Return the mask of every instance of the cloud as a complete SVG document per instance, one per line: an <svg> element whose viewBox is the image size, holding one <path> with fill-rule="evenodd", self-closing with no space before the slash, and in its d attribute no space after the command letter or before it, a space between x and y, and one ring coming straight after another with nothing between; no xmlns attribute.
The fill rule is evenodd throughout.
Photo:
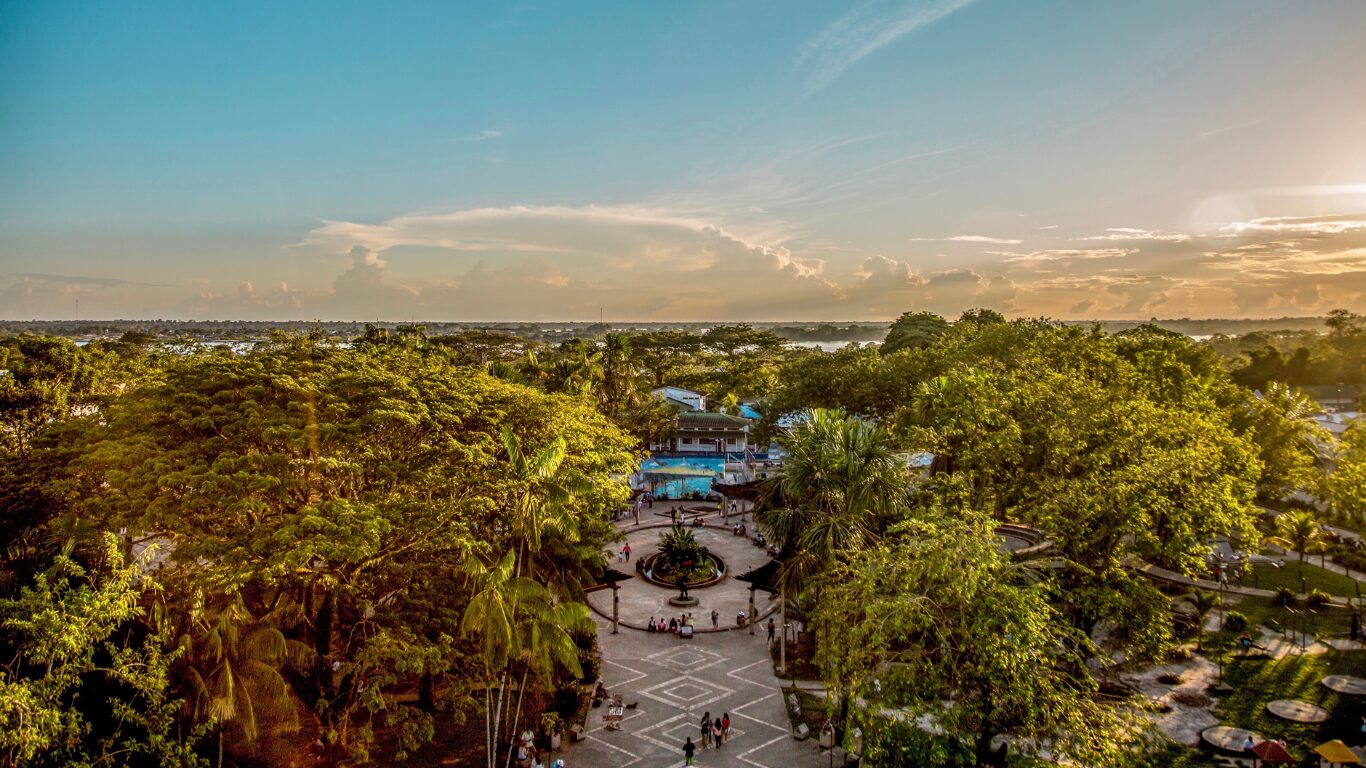
<svg viewBox="0 0 1366 768"><path fill-rule="evenodd" d="M1017 239L1005 239L979 235L958 235L945 238L910 238L912 242L940 241L955 242L981 243L998 244L1020 244L1024 241Z"/></svg>
<svg viewBox="0 0 1366 768"><path fill-rule="evenodd" d="M893 8L885 8L886 3L874 2L866 3L823 28L802 50L798 63L811 69L806 85L807 96L816 92L830 84L849 68L876 51L971 4L972 0L926 0L899 4Z"/></svg>
<svg viewBox="0 0 1366 768"><path fill-rule="evenodd" d="M1184 242L1191 239L1191 235L1155 230L1149 230L1134 228L1120 227L1118 228L1107 228L1104 235L1079 238L1074 238L1079 241L1151 241Z"/></svg>
<svg viewBox="0 0 1366 768"><path fill-rule="evenodd" d="M1068 262L1119 258L1137 253L1138 249L1128 248L1108 248L1104 249L1054 249L1040 250L1024 253L1005 251L988 251L987 253L1004 257L1004 263Z"/></svg>
<svg viewBox="0 0 1366 768"><path fill-rule="evenodd" d="M477 133L458 137L451 139L456 142L468 143L485 141L498 138L503 135L500 131L493 129L485 129Z"/></svg>
<svg viewBox="0 0 1366 768"><path fill-rule="evenodd" d="M1334 235L1355 232L1366 231L1366 214L1355 216L1285 217L1265 217L1243 222L1233 222L1222 227L1221 232L1235 235L1269 233L1275 234Z"/></svg>
<svg viewBox="0 0 1366 768"><path fill-rule="evenodd" d="M1017 315L1079 315L1095 318L1144 318L1150 316L1258 316L1317 313L1366 303L1366 214L1234 220L1202 234L1118 227L1102 230L1091 249L1058 236L1030 235L1053 248L987 250L1006 238L963 233L938 241L954 245L947 253L926 252L925 241L907 244L907 253L868 254L835 242L806 238L765 215L747 214L743 233L732 228L720 209L680 199L666 203L602 205L531 205L419 211L377 221L323 221L285 252L308 271L286 283L266 272L205 289L192 296L168 297L164 289L113 278L72 278L35 272L0 285L0 315L7 317L72 317L78 300L81 317L164 316L263 319L595 320L601 307L609 320L829 320L886 319L917 308L952 316L969 307L988 306Z"/></svg>
<svg viewBox="0 0 1366 768"><path fill-rule="evenodd" d="M17 273L21 277L48 282L84 285L115 286L160 286L165 284L139 282L132 281L116 278L61 275L45 273L29 272Z"/></svg>
<svg viewBox="0 0 1366 768"><path fill-rule="evenodd" d="M327 220L298 245L301 250L347 255L351 267L337 279L327 301L333 311L352 310L360 316L399 312L476 319L556 319L594 317L601 307L626 318L705 319L727 318L760 319L791 316L792 305L837 307L842 288L824 274L823 260L799 256L783 247L748 240L703 217L657 206L520 206L406 214L375 224ZM429 265L426 278L416 278L410 266L420 259ZM401 278L389 274L393 264L406 267Z"/></svg>

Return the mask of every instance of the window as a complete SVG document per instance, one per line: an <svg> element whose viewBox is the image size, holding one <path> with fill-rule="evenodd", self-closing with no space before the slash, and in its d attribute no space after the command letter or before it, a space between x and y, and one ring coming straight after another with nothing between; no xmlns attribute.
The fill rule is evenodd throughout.
<svg viewBox="0 0 1366 768"><path fill-rule="evenodd" d="M681 444L686 445L692 445L694 441L693 438L687 437L683 437L685 438L681 438Z"/></svg>

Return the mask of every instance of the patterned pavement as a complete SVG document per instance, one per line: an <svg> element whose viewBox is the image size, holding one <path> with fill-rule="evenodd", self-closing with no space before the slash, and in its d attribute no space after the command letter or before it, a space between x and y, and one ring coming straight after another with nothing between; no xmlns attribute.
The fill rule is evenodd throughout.
<svg viewBox="0 0 1366 768"><path fill-rule="evenodd" d="M699 723L703 712L710 712L713 719L727 711L732 723L730 742L718 748L697 749L697 766L756 766L760 768L814 768L831 764L828 754L818 748L814 739L798 741L792 737L778 680L773 674L762 629L754 637L745 632L708 633L686 640L667 634L655 634L624 628L612 636L610 622L597 617L603 659L602 678L610 693L621 693L625 703L637 702L635 709L627 709L621 731L605 730L602 719L605 707L592 709L586 724L587 740L566 746L562 756L569 768L596 766L682 766L682 746L687 736L699 743Z"/></svg>

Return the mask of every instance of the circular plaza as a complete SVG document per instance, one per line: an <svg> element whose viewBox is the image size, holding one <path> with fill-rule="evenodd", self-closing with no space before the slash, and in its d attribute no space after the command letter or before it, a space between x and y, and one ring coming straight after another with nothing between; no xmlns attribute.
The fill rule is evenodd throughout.
<svg viewBox="0 0 1366 768"><path fill-rule="evenodd" d="M616 591L618 624L622 627L645 631L651 619L664 622L691 612L696 633L736 629L738 615L750 612L750 585L734 578L770 562L766 547L754 544L755 527L750 516L731 515L728 520L716 513L703 518L706 526L695 526L689 521L685 528L721 565L719 576L706 585L689 588L688 595L697 601L696 605L681 608L669 602L679 596L679 588L649 581L637 568L638 561L648 561L658 555L661 536L673 528L667 521L655 522L643 517L641 526L632 526L625 531L625 540L606 552L611 567L631 577L618 583ZM602 589L588 594L589 607L605 618L612 618L614 590ZM756 591L754 608L760 620L777 611L780 601L766 592ZM630 544L630 560L621 559L622 544ZM744 525L745 534L737 535L733 529L736 524ZM712 621L712 611L717 613L716 625Z"/></svg>

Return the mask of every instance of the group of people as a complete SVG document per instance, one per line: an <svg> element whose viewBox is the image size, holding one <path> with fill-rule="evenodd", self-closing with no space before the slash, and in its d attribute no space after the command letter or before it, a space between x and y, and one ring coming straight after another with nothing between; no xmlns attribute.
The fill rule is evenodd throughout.
<svg viewBox="0 0 1366 768"><path fill-rule="evenodd" d="M709 711L703 715L700 724L700 748L710 747L718 748L729 740L731 723L727 712L720 717L712 719ZM691 738L687 736L683 749L686 765L694 765L694 755L699 745L694 743Z"/></svg>
<svg viewBox="0 0 1366 768"><path fill-rule="evenodd" d="M530 732L525 732L516 747L516 765L520 768L548 768L542 760L541 755L534 744ZM549 768L566 768L564 761L559 758L550 763Z"/></svg>
<svg viewBox="0 0 1366 768"><path fill-rule="evenodd" d="M691 613L685 613L677 617L671 617L666 624L662 616L657 620L652 616L647 625L648 632L668 632L672 634L678 634L681 628L685 626L689 627L693 627L693 619Z"/></svg>

